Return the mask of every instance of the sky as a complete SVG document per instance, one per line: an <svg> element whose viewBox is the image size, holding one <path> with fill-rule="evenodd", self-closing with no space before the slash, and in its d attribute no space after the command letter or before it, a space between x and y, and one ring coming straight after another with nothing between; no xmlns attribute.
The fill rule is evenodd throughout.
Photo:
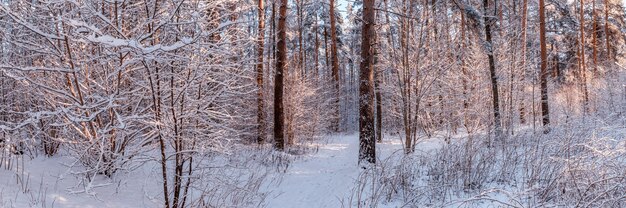
<svg viewBox="0 0 626 208"><path fill-rule="evenodd" d="M337 3L337 8L339 12L340 12L344 19L345 19L347 14L346 13L349 2L353 2L355 0L338 0Z"/></svg>

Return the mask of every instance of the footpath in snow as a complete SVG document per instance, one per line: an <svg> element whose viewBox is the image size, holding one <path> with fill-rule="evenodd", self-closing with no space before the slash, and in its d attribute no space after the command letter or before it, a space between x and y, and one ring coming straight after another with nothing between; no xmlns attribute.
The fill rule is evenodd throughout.
<svg viewBox="0 0 626 208"><path fill-rule="evenodd" d="M266 199L267 207L276 208L289 208L293 207L304 208L336 208L342 206L341 201L350 195L361 170L357 163L358 159L359 143L358 134L353 134L342 136L335 136L329 139L328 143L319 145L319 151L308 155L292 162L277 187L266 187L270 193ZM402 144L398 137L386 137L386 140L381 143L377 143L377 152L379 159L388 157L391 154L398 151L402 151ZM424 140L417 145L425 147L439 146L441 140Z"/></svg>

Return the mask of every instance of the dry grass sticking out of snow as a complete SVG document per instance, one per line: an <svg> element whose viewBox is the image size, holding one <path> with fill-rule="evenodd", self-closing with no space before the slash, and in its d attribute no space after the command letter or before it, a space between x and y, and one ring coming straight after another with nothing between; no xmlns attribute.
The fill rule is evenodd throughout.
<svg viewBox="0 0 626 208"><path fill-rule="evenodd" d="M626 206L626 130L623 117L619 117L609 118L580 120L554 127L549 134L544 134L527 129L494 144L488 145L489 138L484 135L470 135L439 148L416 152L410 155L394 154L383 160L375 167L360 173L350 196L344 199L343 207L622 207Z"/></svg>

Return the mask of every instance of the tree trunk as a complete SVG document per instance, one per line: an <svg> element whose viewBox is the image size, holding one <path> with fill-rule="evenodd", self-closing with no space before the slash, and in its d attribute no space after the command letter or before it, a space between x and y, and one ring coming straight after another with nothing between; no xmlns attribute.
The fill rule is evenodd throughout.
<svg viewBox="0 0 626 208"><path fill-rule="evenodd" d="M335 0L330 0L329 13L330 22L331 48L332 72L333 81L335 97L333 111L334 109L334 120L332 125L335 132L339 131L340 116L339 111L340 88L339 87L339 68L337 48L337 43L338 41L336 33L336 24L334 6L335 8Z"/></svg>
<svg viewBox="0 0 626 208"><path fill-rule="evenodd" d="M258 47L257 51L258 55L257 69L257 73L258 101L257 99L258 105L257 119L258 125L258 134L257 143L262 144L265 140L266 135L265 132L265 118L263 81L263 57L264 47L265 19L264 0L258 0Z"/></svg>
<svg viewBox="0 0 626 208"><path fill-rule="evenodd" d="M361 54L360 74L359 99L359 127L360 139L359 162L364 162L375 163L376 161L375 149L374 120L374 110L373 75L373 60L374 56L372 48L372 37L374 37L374 25L375 21L374 10L374 0L363 0L363 20L362 31Z"/></svg>
<svg viewBox="0 0 626 208"><path fill-rule="evenodd" d="M304 78L306 73L305 72L304 60L305 61L303 46L303 38L302 33L303 35L302 18L302 0L296 0L298 21L298 44L299 48L298 59L297 58L298 62L299 71L301 72L302 78Z"/></svg>
<svg viewBox="0 0 626 208"><path fill-rule="evenodd" d="M282 0L279 9L278 32L277 49L276 72L275 77L274 96L275 94L274 103L274 137L275 143L274 145L276 149L281 151L284 150L284 124L283 101L283 75L285 71L286 55L287 50L286 47L286 24L287 4L287 0Z"/></svg>
<svg viewBox="0 0 626 208"><path fill-rule="evenodd" d="M606 43L607 57L608 60L611 60L610 46L609 37L609 33L608 24L609 24L608 20L609 8L608 3L609 5L608 0L604 0L605 13L604 20L605 39Z"/></svg>
<svg viewBox="0 0 626 208"><path fill-rule="evenodd" d="M325 56L325 62L326 68L325 73L327 73L330 67L329 65L330 65L328 50L328 34L327 30L328 30L326 26L324 26L324 44ZM324 25L325 25L326 22L324 22Z"/></svg>
<svg viewBox="0 0 626 208"><path fill-rule="evenodd" d="M269 80L272 75L272 70L271 65L273 64L276 57L276 36L275 11L275 1L272 1L270 21L269 28L270 26L269 33L270 36L268 40L269 44L272 48L268 47L267 60L267 67L266 67L268 71L268 78Z"/></svg>
<svg viewBox="0 0 626 208"><path fill-rule="evenodd" d="M581 61L580 73L581 77L580 77L583 90L583 103L584 113L586 114L588 111L588 94L586 80L586 73L585 52L585 46L584 27L585 23L584 18L584 0L581 0L580 3L580 57L579 57ZM542 96L543 98L543 93ZM543 107L543 102L542 105Z"/></svg>
<svg viewBox="0 0 626 208"><path fill-rule="evenodd" d="M381 76L381 72L377 70L376 69L375 78L375 88L376 108L376 138L378 142L382 142L382 101L380 89Z"/></svg>
<svg viewBox="0 0 626 208"><path fill-rule="evenodd" d="M594 67L593 72L597 72L597 26L596 7L595 9L596 1L594 0L592 0L592 19L593 23L592 30L592 43L593 53L592 55L593 59L593 63Z"/></svg>
<svg viewBox="0 0 626 208"><path fill-rule="evenodd" d="M526 23L527 25L527 16L528 0L524 0L522 7L522 18L521 22L522 32L522 57L520 79L520 84L524 82L526 71L526 64L525 62L527 58L527 28ZM519 98L520 98L519 111L520 124L526 124L526 115L524 101L525 96L524 95L524 86L519 88L520 93Z"/></svg>
<svg viewBox="0 0 626 208"><path fill-rule="evenodd" d="M318 29L319 29L318 18L316 14L315 16L315 25L314 29L315 39L315 49L314 56L315 68L313 73L316 80L315 80L316 82L319 77L319 48L320 42L319 44Z"/></svg>
<svg viewBox="0 0 626 208"><path fill-rule="evenodd" d="M495 66L494 51L494 47L492 39L491 22L493 21L486 15L484 16L486 39L487 43L489 46L487 49L490 75L492 92L493 109L494 127L496 135L496 138L501 139L502 134L501 123L501 119L499 107L499 99L497 78ZM483 0L483 6L484 14L487 14L488 10L489 4L488 0Z"/></svg>
<svg viewBox="0 0 626 208"><path fill-rule="evenodd" d="M550 121L549 116L548 99L547 78L548 74L547 69L547 50L545 32L546 34L545 15L545 4L544 0L539 0L540 29L540 45L541 61L540 82L541 104L542 118L542 122L544 129L543 133L547 133L550 131L549 127Z"/></svg>
<svg viewBox="0 0 626 208"><path fill-rule="evenodd" d="M375 131L376 135L376 138L377 142L382 142L382 102L380 89L381 75L381 71L377 68L376 67L378 63L379 54L378 53L379 46L378 43L378 37L375 33L374 36L375 47L371 49L374 50L374 57L375 55L374 62L374 74L375 78L374 83L376 110L376 123L375 121L376 127Z"/></svg>

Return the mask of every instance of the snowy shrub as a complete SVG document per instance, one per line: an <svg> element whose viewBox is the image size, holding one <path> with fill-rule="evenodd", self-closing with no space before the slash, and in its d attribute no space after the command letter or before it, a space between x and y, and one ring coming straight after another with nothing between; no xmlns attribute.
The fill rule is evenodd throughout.
<svg viewBox="0 0 626 208"><path fill-rule="evenodd" d="M545 135L524 131L505 139L506 143L497 142L492 145L487 145L488 137L480 135L470 135L435 150L424 152L416 152L408 155L394 154L383 160L375 167L365 170L355 182L355 187L350 198L343 199L344 206L350 205L362 207L369 207L378 204L401 202L402 206L417 206L424 205L433 207L446 206L473 207L483 203L516 207L559 206L578 207L625 207L626 197L625 175L626 171L626 132L615 129L623 128L618 124L603 126L589 125L585 123L573 123L569 125L554 128L550 134Z"/></svg>
<svg viewBox="0 0 626 208"><path fill-rule="evenodd" d="M260 163L255 159L260 155L253 154L253 151L248 151L241 149L242 153L237 153L230 155L219 156L212 158L209 157L198 161L200 164L189 177L189 190L185 189L183 196L188 198L187 204L183 203L180 207L259 207L265 202L266 193L259 191L260 187L266 182L268 175L273 169Z"/></svg>
<svg viewBox="0 0 626 208"><path fill-rule="evenodd" d="M323 134L327 133L326 129L330 128L333 113L331 107L331 103L334 100L332 90L325 87L317 87L314 79L301 79L299 73L295 72L292 76L287 76L286 82L290 87L286 89L285 96L285 106L286 112L285 117L285 121L287 125L286 130L287 144L294 145L300 142L312 141L315 139L319 139Z"/></svg>

